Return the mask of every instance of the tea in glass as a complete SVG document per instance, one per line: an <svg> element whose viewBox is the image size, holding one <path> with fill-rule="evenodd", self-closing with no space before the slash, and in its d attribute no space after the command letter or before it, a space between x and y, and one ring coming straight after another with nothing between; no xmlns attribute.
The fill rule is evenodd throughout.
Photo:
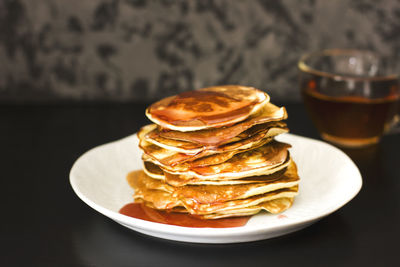
<svg viewBox="0 0 400 267"><path fill-rule="evenodd" d="M354 147L377 143L382 135L390 129L399 120L400 94L399 78L397 74L388 74L390 70L396 69L388 61L384 61L374 53L368 51L350 50L327 50L305 56L299 61L300 77L300 86L303 99L310 116L320 133L323 139L342 146Z"/></svg>

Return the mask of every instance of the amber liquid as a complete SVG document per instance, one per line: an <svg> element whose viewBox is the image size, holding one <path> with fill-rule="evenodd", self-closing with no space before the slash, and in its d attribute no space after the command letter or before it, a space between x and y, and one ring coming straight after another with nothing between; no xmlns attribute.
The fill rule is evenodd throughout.
<svg viewBox="0 0 400 267"><path fill-rule="evenodd" d="M314 123L324 139L343 146L361 146L371 144L378 142L380 137L390 126L399 110L400 102L400 96L396 94L391 94L387 97L374 99L365 98L360 96L349 96L337 97L327 96L320 93L314 88L306 87L302 91L304 102Z"/></svg>
<svg viewBox="0 0 400 267"><path fill-rule="evenodd" d="M201 219L193 215L181 213L162 211L157 210L147 207L140 203L129 203L120 209L119 213L135 218L145 220L147 221L179 226L201 228L223 228L238 227L246 225L251 216L235 217L209 220L205 219Z"/></svg>

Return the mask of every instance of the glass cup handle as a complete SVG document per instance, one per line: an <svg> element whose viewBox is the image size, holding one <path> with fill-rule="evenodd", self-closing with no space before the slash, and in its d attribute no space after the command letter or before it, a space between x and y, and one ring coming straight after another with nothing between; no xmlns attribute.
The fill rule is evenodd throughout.
<svg viewBox="0 0 400 267"><path fill-rule="evenodd" d="M394 117L392 121L388 126L386 133L387 134L396 134L400 133L400 112L394 116Z"/></svg>

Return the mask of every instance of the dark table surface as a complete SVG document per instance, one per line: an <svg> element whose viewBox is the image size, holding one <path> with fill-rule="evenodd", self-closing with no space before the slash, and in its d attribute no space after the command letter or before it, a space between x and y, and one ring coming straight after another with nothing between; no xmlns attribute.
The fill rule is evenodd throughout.
<svg viewBox="0 0 400 267"><path fill-rule="evenodd" d="M85 105L70 104L40 106L0 106L0 148L2 203L0 266L197 266L306 266L399 266L400 238L400 134L385 136L380 145L361 150L346 151L359 167L363 177L363 188L356 198L336 212L305 229L288 235L272 239L248 243L220 245L192 244L169 241L146 236L123 227L90 208L75 195L69 183L68 175L73 162L84 152L95 146L130 135L148 122L144 116L145 104ZM317 134L301 104L287 104L289 116L288 123L292 133L317 138Z"/></svg>

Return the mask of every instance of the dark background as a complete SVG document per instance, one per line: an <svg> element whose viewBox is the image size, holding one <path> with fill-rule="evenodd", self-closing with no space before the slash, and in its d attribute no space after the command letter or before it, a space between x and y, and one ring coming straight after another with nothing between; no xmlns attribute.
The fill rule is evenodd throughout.
<svg viewBox="0 0 400 267"><path fill-rule="evenodd" d="M218 84L238 84L255 86L270 93L273 101L299 101L296 63L302 53L328 48L368 48L390 56L398 56L400 49L400 0L340 0L336 1L316 0L251 0L245 1L213 0L56 0L0 0L0 102L18 102L97 101L114 101L153 100L182 91Z"/></svg>

